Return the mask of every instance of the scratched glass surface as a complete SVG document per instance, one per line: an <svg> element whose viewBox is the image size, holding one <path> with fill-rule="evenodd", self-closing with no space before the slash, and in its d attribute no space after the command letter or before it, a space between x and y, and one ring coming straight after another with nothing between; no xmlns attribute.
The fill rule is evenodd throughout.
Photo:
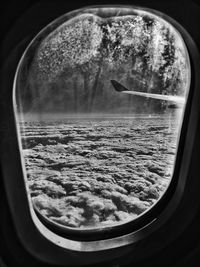
<svg viewBox="0 0 200 267"><path fill-rule="evenodd" d="M92 7L71 12L57 19L39 33L26 50L19 65L16 82L16 120L18 126L25 169L25 180L34 208L53 223L75 229L93 229L114 226L128 222L142 215L157 203L167 189L172 179L185 105L190 83L190 65L187 50L180 33L169 23L162 18L148 11L130 7Z"/></svg>

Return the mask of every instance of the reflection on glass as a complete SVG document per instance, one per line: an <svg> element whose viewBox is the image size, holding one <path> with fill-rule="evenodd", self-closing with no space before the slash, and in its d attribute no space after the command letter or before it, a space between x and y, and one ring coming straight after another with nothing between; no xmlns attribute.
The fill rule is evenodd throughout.
<svg viewBox="0 0 200 267"><path fill-rule="evenodd" d="M190 69L187 51L180 34L168 22L149 12L126 7L85 8L59 18L48 26L35 38L26 51L20 63L17 74L15 95L16 99L16 119L19 126L27 177L26 180L34 207L51 221L65 226L79 229L100 228L120 224L135 219L153 206L166 190L172 177L183 114L190 81Z"/></svg>

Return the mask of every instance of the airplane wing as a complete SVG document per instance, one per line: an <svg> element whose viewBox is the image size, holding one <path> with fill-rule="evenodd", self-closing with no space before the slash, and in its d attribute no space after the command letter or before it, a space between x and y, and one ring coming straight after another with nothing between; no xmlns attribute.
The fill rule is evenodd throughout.
<svg viewBox="0 0 200 267"><path fill-rule="evenodd" d="M179 104L184 104L185 102L185 97L170 95L163 95L159 94L147 93L135 91L131 91L118 82L114 80L111 80L111 83L117 92L139 96L150 98L162 100L173 102Z"/></svg>

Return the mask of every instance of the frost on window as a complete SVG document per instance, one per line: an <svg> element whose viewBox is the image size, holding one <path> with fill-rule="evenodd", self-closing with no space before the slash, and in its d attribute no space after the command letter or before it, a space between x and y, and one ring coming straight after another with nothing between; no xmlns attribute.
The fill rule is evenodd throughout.
<svg viewBox="0 0 200 267"><path fill-rule="evenodd" d="M119 7L96 7L83 9L60 17L39 33L26 50L18 68L15 93L16 103L16 117L19 128L26 174L25 180L35 209L51 221L64 226L80 229L99 228L118 225L134 219L150 209L161 197L169 185L172 178L181 126L190 80L190 65L185 45L179 32L166 21L152 13L136 9Z"/></svg>

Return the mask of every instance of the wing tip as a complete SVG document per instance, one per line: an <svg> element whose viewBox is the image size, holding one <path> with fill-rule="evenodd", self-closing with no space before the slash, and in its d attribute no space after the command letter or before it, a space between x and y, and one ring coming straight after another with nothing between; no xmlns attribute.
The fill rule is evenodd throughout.
<svg viewBox="0 0 200 267"><path fill-rule="evenodd" d="M121 84L115 80L110 80L111 83L116 91L119 92L130 91L128 89Z"/></svg>

